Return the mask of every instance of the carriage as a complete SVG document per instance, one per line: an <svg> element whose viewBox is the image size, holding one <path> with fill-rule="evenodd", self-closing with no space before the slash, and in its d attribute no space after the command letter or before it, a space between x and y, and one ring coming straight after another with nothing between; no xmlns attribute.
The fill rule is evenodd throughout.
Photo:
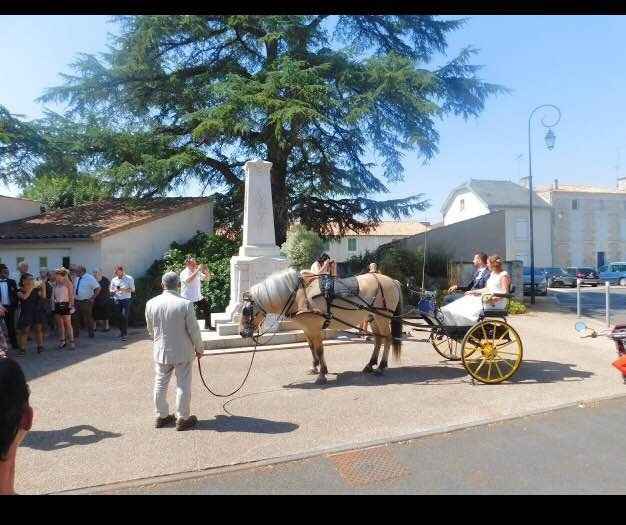
<svg viewBox="0 0 626 525"><path fill-rule="evenodd" d="M470 326L445 325L443 317L436 302L436 293L422 290L417 307L417 316L410 321L403 319L403 323L411 327L410 332L425 332L430 334L428 338L420 340L430 342L439 355L450 361L462 361L463 366L473 379L485 384L497 384L509 379L516 373L523 359L523 345L519 334L507 321L507 306L512 294L493 294L492 297L505 298L508 303L502 308L490 308L487 302L483 300L483 308L477 322ZM414 323L413 319L423 320L423 323Z"/></svg>

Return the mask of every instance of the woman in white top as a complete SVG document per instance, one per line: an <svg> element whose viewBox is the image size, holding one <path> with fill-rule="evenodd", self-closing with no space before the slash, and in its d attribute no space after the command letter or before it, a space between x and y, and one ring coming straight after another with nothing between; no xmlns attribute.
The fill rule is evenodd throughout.
<svg viewBox="0 0 626 525"><path fill-rule="evenodd" d="M496 293L503 294L509 293L511 281L510 277L507 272L503 270L501 257L497 255L492 255L488 260L488 267L491 273L485 288L470 290L461 298L441 308L440 311L443 315L445 325L470 326L477 322L482 311L495 308L503 308L506 300L502 298L494 298L489 300L487 304L483 304L483 295Z"/></svg>
<svg viewBox="0 0 626 525"><path fill-rule="evenodd" d="M69 272L64 268L58 268L54 273L55 282L52 295L53 309L57 322L59 337L59 343L58 348L62 349L66 347L69 339L70 346L69 349L74 351L75 347L71 319L71 315L74 311L74 288L69 278Z"/></svg>

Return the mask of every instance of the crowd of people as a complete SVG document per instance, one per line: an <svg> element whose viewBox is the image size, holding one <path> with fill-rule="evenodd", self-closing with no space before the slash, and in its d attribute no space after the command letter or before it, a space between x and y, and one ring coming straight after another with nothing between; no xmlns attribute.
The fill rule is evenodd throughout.
<svg viewBox="0 0 626 525"><path fill-rule="evenodd" d="M61 267L51 271L43 267L37 276L30 273L27 262L21 262L18 266L18 274L11 278L7 265L0 264L0 357L5 356L11 346L20 357L26 354L29 340L33 337L37 353L43 353L46 335L55 333L58 339L57 350L75 350L82 331L86 331L89 338L93 338L96 330L110 331L110 320L115 317L119 326L121 340L126 340L127 336L131 297L135 289L134 278L125 273L123 266L118 266L110 280L96 267L90 274L83 265L72 265L68 268Z"/></svg>

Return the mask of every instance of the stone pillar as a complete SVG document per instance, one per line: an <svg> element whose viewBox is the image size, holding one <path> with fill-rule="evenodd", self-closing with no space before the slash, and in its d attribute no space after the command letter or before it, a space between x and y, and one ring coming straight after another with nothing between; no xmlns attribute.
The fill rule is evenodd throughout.
<svg viewBox="0 0 626 525"><path fill-rule="evenodd" d="M275 237L270 175L271 163L259 160L245 162L245 185L243 235L243 243L239 250L239 255L232 257L230 264L230 302L225 312L212 314L211 318L219 335L233 335L237 333L236 329L242 304L242 293L250 289L250 287L262 281L271 274L289 267L287 259L281 256L279 248L276 244Z"/></svg>

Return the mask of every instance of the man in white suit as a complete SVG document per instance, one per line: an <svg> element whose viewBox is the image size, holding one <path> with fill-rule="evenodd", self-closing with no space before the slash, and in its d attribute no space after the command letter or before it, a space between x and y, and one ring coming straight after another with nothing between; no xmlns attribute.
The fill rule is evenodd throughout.
<svg viewBox="0 0 626 525"><path fill-rule="evenodd" d="M192 428L197 424L197 417L190 414L192 371L192 363L196 355L201 357L203 348L200 330L194 310L193 303L181 297L178 292L180 282L177 272L166 272L162 278L163 293L147 302L145 312L147 328L153 339L153 355L155 366L154 400L157 414L155 425L156 429L176 422L176 429L180 431ZM176 403L176 415L170 414L166 396L172 372L176 375L177 388Z"/></svg>

